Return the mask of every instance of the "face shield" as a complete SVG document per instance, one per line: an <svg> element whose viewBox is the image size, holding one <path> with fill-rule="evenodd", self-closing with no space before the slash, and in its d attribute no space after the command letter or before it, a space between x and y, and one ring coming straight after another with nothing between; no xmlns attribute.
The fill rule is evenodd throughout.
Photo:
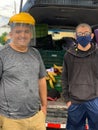
<svg viewBox="0 0 98 130"><path fill-rule="evenodd" d="M30 32L32 35L29 45L30 46L36 46L36 38L35 25L30 24L26 23L10 23L10 27L11 31L16 27L28 28ZM29 32L25 32L23 33L27 33Z"/></svg>

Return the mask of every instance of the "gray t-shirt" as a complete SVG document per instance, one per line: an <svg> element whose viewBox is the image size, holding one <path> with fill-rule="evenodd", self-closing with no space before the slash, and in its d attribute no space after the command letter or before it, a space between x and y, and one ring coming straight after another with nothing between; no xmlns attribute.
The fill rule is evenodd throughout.
<svg viewBox="0 0 98 130"><path fill-rule="evenodd" d="M39 91L38 80L46 75L45 67L44 66L43 62L39 53L35 48L31 47L28 48L30 49L26 52L25 53L16 51L11 48L9 44L6 44L0 51L0 78L1 76L0 85L0 113L8 117L13 118L22 118L29 117L35 114L39 109L40 102Z"/></svg>

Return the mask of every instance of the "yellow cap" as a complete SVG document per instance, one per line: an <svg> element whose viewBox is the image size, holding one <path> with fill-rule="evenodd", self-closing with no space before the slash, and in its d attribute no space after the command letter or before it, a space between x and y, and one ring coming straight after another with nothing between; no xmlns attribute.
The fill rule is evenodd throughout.
<svg viewBox="0 0 98 130"><path fill-rule="evenodd" d="M9 23L9 24L12 23L25 23L35 25L35 20L30 14L25 12L20 12L22 13L16 14L10 18Z"/></svg>

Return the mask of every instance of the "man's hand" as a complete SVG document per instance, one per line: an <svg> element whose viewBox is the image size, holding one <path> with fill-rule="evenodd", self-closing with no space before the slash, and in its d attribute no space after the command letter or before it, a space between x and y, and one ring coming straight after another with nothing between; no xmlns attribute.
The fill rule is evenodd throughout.
<svg viewBox="0 0 98 130"><path fill-rule="evenodd" d="M47 113L47 107L45 106L41 106L41 109L45 115L46 117Z"/></svg>
<svg viewBox="0 0 98 130"><path fill-rule="evenodd" d="M66 105L68 109L71 105L72 104L71 101L68 101L66 104Z"/></svg>

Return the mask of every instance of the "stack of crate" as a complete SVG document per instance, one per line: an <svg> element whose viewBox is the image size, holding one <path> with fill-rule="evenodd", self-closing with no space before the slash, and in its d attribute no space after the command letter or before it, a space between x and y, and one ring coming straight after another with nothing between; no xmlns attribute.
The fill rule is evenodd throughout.
<svg viewBox="0 0 98 130"><path fill-rule="evenodd" d="M64 54L65 54L65 50L58 51L52 50L39 50L43 60L46 68L49 68L53 67L54 63L55 64L59 66L62 66L63 62Z"/></svg>

